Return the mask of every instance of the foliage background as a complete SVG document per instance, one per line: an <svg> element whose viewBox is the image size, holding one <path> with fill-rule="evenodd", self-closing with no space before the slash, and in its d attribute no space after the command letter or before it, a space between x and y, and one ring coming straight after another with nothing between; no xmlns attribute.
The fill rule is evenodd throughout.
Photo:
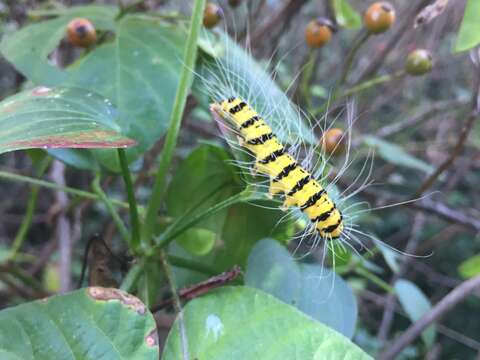
<svg viewBox="0 0 480 360"><path fill-rule="evenodd" d="M399 199L404 200L417 192L432 167L437 168L451 154L466 121L478 68L473 67L469 52L452 53L466 2L450 2L445 12L429 24L415 29L411 26L413 17L427 1L392 1L397 10L397 22L389 32L369 39L359 50L346 84L378 75L391 74L403 68L407 53L416 48L427 48L434 56L434 69L425 76L399 78L359 93L356 98L358 119L355 125L354 142L362 160L365 141L376 148L377 154L372 178L382 186L370 188L362 197L377 206ZM394 266L378 253L369 260L382 270L375 275L388 284L400 277L413 282L434 305L468 275L462 263L480 253L479 231L480 131L476 123L461 153L428 191L439 190L425 201L368 215L361 223L386 243L428 258L409 259L400 275L395 275ZM22 248L22 255L28 259L21 267L39 286L13 281L6 265L0 269L0 307L7 307L51 293L73 289L80 274L81 262L88 239L98 231L117 254L126 251L106 208L96 201L64 200L54 191L42 189L39 194L31 225ZM331 15L331 9L322 1L263 1L264 10L250 14L253 53L263 63L272 56L278 70L278 82L285 90L309 59L316 59L308 85L308 100L295 85L289 93L310 112L315 113L326 101L339 73L339 66L356 40L357 31L348 29L339 31L327 46L312 54L303 42L304 29L309 20L319 15ZM171 182L159 228L187 210L199 183L182 182L191 170L212 189L230 184L210 201L214 204L239 191L241 186L237 174L225 164L226 154L204 142L220 144L217 127L211 122L201 98L192 96L188 100L170 178ZM218 273L237 263L244 265L252 245L261 237L274 237L285 241L285 231L272 234L270 230L280 215L266 215L256 208L244 204L202 226L211 232L189 234L196 239L203 238L203 247L194 246L193 251ZM360 315L354 340L368 352L375 353L409 325L411 316L380 285L348 268L342 275L356 291ZM480 323L471 320L480 307L478 290L436 324L437 336L433 343L417 341L403 353L404 358L452 358L473 359L480 354ZM24 183L0 180L3 195L0 207L0 255L8 252L23 220L31 188ZM2 18L2 34L7 35L24 26L40 19L38 11L62 4L68 6L89 2L3 1L0 7ZM134 163L136 191L140 204L148 201L157 158L164 142L161 138L152 142L142 161ZM49 176L62 179L69 186L81 189L90 189L94 173L69 166L63 169L59 164L49 167ZM3 58L0 64L0 96L4 98L32 85ZM0 157L0 170L34 176L41 172L25 152L13 152ZM144 1L137 10L164 14L174 11L189 14L190 2ZM218 234L220 226L225 242L244 239L245 248L231 247L224 252L212 253L211 231ZM125 199L122 181L118 176L110 175L102 178L102 186L112 198ZM62 41L58 54L61 63L68 64L80 54ZM173 321L173 313L159 313L156 324L164 338ZM180 287L206 277L176 268ZM271 221L249 239L248 223L263 216ZM158 83L169 104L173 103L174 79ZM62 246L63 235L59 231L59 218L67 221L71 228L67 247ZM107 255L106 260L116 282L123 276L119 263ZM351 6L361 12L367 8L366 1L351 1ZM146 102L125 105L132 112L150 105ZM151 296L153 304L165 292L161 288L158 293L142 295L142 299ZM171 254L186 256L186 250L173 244ZM289 11L272 18L270 14L290 3ZM360 165L360 160L348 173L345 182L353 178ZM154 281L161 283L162 275L156 267L152 271ZM232 14L227 10L223 23L232 24ZM195 158L182 162L200 145ZM174 23L180 33L184 23ZM162 54L161 43L152 44ZM412 289L407 289L407 298L413 298ZM211 176L216 176L217 184L210 183ZM188 249L188 235L182 244ZM263 5L253 0L251 7ZM473 265L473 273L478 273L478 266ZM397 145L392 148L381 140ZM135 68L135 58L128 66ZM413 306L422 307L417 300ZM368 142L362 136L371 136ZM214 167L219 173L210 173ZM422 161L417 162L406 154Z"/></svg>

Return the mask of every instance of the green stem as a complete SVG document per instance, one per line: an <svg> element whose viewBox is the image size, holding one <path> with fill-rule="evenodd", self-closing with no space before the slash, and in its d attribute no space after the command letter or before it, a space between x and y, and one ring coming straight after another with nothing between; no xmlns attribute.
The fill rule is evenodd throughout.
<svg viewBox="0 0 480 360"><path fill-rule="evenodd" d="M118 214L111 201L103 191L100 186L100 177L101 176L97 175L92 183L92 188L105 205L111 216L117 228L121 235L130 246L131 240L130 235L122 220Z"/></svg>
<svg viewBox="0 0 480 360"><path fill-rule="evenodd" d="M357 41L350 51L347 56L343 67L342 72L337 83L334 88L333 95L334 100L338 92L341 88L345 82L351 69L354 59L358 51L367 41L371 34L370 32L363 32L359 37Z"/></svg>
<svg viewBox="0 0 480 360"><path fill-rule="evenodd" d="M369 280L381 288L388 293L394 293L395 289L389 284L376 275L372 273L366 269L361 266L357 266L354 271L359 275Z"/></svg>
<svg viewBox="0 0 480 360"><path fill-rule="evenodd" d="M19 280L26 285L33 289L37 292L41 293L45 293L42 284L22 269L10 263L9 265L4 265L0 266L0 272L8 273L12 276Z"/></svg>
<svg viewBox="0 0 480 360"><path fill-rule="evenodd" d="M355 94L359 92L364 91L372 87L394 80L398 79L406 75L405 71L401 70L394 73L376 77L359 84L348 89L341 95L341 98L347 97Z"/></svg>
<svg viewBox="0 0 480 360"><path fill-rule="evenodd" d="M357 53L362 46L367 41L371 34L370 32L365 31L360 34L354 46L352 47L345 60L340 77L333 87L329 101L327 101L321 106L313 111L312 112L312 116L317 116L320 114L324 114L328 107L336 102L339 96L340 91L346 80L347 79L353 63L353 61Z"/></svg>
<svg viewBox="0 0 480 360"><path fill-rule="evenodd" d="M192 70L195 64L197 52L197 41L202 23L204 6L206 0L196 0L194 5L189 32L183 59L183 68L176 94L168 134L167 132L165 143L151 196L148 204L143 232L143 241L147 244L151 244L151 239L154 233L156 218L161 206L166 186L166 182L167 172L170 166L176 144L188 93L192 80L193 74Z"/></svg>
<svg viewBox="0 0 480 360"><path fill-rule="evenodd" d="M130 220L131 230L131 244L132 250L136 250L140 244L140 222L138 212L137 204L135 196L133 183L131 177L126 156L124 149L118 149L118 155L124 181L127 192L127 196L129 205Z"/></svg>
<svg viewBox="0 0 480 360"><path fill-rule="evenodd" d="M33 216L36 206L38 197L39 187L38 185L31 185L31 193L27 205L26 211L20 227L16 235L13 243L11 249L8 260L15 261L18 253L24 242L29 229L32 223ZM36 173L37 176L42 176L46 171L51 163L51 157L45 157L38 165Z"/></svg>
<svg viewBox="0 0 480 360"><path fill-rule="evenodd" d="M180 342L183 356L183 360L189 360L188 349L188 339L187 341L183 312L181 306L180 298L178 294L177 287L174 275L170 265L167 260L167 256L163 250L160 253L161 262L172 294L173 302L174 307L178 317L179 330L180 336Z"/></svg>
<svg viewBox="0 0 480 360"><path fill-rule="evenodd" d="M202 273L211 276L217 275L218 271L211 267L202 263L187 259L171 255L168 255L168 260L173 266L187 269Z"/></svg>
<svg viewBox="0 0 480 360"><path fill-rule="evenodd" d="M311 103L312 103L310 95L310 84L314 70L316 61L316 53L317 55L316 49L310 49L305 65L302 76L300 84L300 94L301 98L305 103L308 109L311 109Z"/></svg>
<svg viewBox="0 0 480 360"><path fill-rule="evenodd" d="M84 198L95 200L102 200L97 194L69 187L59 185L52 182L47 181L40 179L16 174L2 171L0 171L0 178L15 181L28 183L34 185L36 185L58 191L61 191ZM111 202L114 205L125 208L128 208L128 204L124 202L112 199Z"/></svg>
<svg viewBox="0 0 480 360"><path fill-rule="evenodd" d="M136 264L130 269L125 277L122 282L120 289L126 292L131 293L135 290L137 283L140 278L140 277L143 272L143 263L139 263L141 264Z"/></svg>
<svg viewBox="0 0 480 360"><path fill-rule="evenodd" d="M241 202L248 198L250 192L249 190L245 190L235 195L230 197L208 209L207 210L192 217L182 225L179 225L184 221L184 217L180 218L167 228L160 237L156 238L156 245L152 247L148 255L153 255L160 249L167 245L186 230L219 211L239 202Z"/></svg>

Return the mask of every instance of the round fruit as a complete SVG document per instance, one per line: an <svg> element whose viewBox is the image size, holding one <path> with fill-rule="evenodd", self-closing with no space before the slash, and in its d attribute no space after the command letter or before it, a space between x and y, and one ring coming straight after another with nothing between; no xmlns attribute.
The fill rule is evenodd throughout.
<svg viewBox="0 0 480 360"><path fill-rule="evenodd" d="M96 42L97 37L95 28L91 22L87 19L83 18L75 18L68 23L67 30L67 34L69 42L72 44L79 47L88 47L92 45Z"/></svg>
<svg viewBox="0 0 480 360"><path fill-rule="evenodd" d="M325 132L322 137L322 149L326 154L331 155L337 155L341 153L345 150L345 136L343 130L338 128L332 128Z"/></svg>
<svg viewBox="0 0 480 360"><path fill-rule="evenodd" d="M382 33L386 31L392 26L395 21L395 10L393 6L388 2L374 2L367 10L364 15L364 23L366 28L372 33L377 34Z"/></svg>
<svg viewBox="0 0 480 360"><path fill-rule="evenodd" d="M327 43L331 40L332 32L334 31L334 27L332 23L329 19L323 17L319 17L309 22L305 30L305 39L309 47L313 48L317 48L321 47Z"/></svg>
<svg viewBox="0 0 480 360"><path fill-rule="evenodd" d="M433 64L432 63L432 57L429 51L422 49L418 49L413 51L408 55L405 66L405 70L409 75L418 76L422 75L429 72L432 68Z"/></svg>
<svg viewBox="0 0 480 360"><path fill-rule="evenodd" d="M216 25L217 25L221 18L222 13L220 8L218 5L211 3L207 3L207 4L204 11L203 18L203 25L207 28L212 28Z"/></svg>

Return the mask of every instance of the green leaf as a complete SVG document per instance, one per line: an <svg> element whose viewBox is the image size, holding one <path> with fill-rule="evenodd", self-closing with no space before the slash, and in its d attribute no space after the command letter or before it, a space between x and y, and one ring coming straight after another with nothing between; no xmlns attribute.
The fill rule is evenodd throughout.
<svg viewBox="0 0 480 360"><path fill-rule="evenodd" d="M212 206L232 195L239 182L236 173L236 168L229 164L232 160L228 153L222 148L208 144L204 144L192 151L189 155L181 164L171 182L168 189L166 199L167 211L170 216L177 218L189 213L192 215L203 212ZM213 217L205 223L201 223L203 228L218 232L223 226L226 214L226 210Z"/></svg>
<svg viewBox="0 0 480 360"><path fill-rule="evenodd" d="M78 359L91 360L110 359L139 359L152 360L158 358L159 352L155 321L145 305L133 296L116 289L96 287L91 287L60 296L56 296L7 309L0 312L0 357L5 360L21 359L25 360Z"/></svg>
<svg viewBox="0 0 480 360"><path fill-rule="evenodd" d="M425 162L411 155L406 152L399 146L376 137L372 136L365 136L362 141L367 145L373 147L377 149L379 154L385 161L398 165L408 167L422 171L428 174L434 171L433 167Z"/></svg>
<svg viewBox="0 0 480 360"><path fill-rule="evenodd" d="M464 15L456 42L455 47L455 52L459 52L463 51L468 50L476 46L480 43L480 1L476 0L467 0Z"/></svg>
<svg viewBox="0 0 480 360"><path fill-rule="evenodd" d="M108 148L125 147L133 145L133 141L120 134L121 130L118 124L118 114L107 99L93 93L81 89L69 88L54 88L38 87L20 93L6 99L0 103L0 153L21 149L36 148Z"/></svg>
<svg viewBox="0 0 480 360"><path fill-rule="evenodd" d="M62 84L68 77L66 73L54 65L49 61L48 57L58 45L60 41L66 34L67 26L71 19L78 17L88 18L93 24L97 30L114 30L115 26L114 20L118 13L118 7L110 6L89 5L70 8L59 17L52 20L44 21L27 26L16 32L3 38L0 44L0 50L3 56L10 62L23 74L34 83L38 85L51 86L57 86ZM90 89L95 92L95 87Z"/></svg>
<svg viewBox="0 0 480 360"><path fill-rule="evenodd" d="M336 20L338 24L344 27L353 29L358 28L362 25L361 15L355 10L353 9L347 0L332 0L332 4L335 15Z"/></svg>
<svg viewBox="0 0 480 360"><path fill-rule="evenodd" d="M414 322L421 318L421 317L432 308L431 304L427 297L423 293L415 284L407 280L400 279L395 283L394 287L399 300L404 310L407 314L412 322ZM436 325L431 325L422 332L422 339L429 349L434 343L436 335Z"/></svg>
<svg viewBox="0 0 480 360"><path fill-rule="evenodd" d="M210 230L205 229L201 228L190 228L177 238L176 240L183 248L187 250L191 253L195 255L200 256L208 254L213 248L215 244L216 237L216 233Z"/></svg>
<svg viewBox="0 0 480 360"><path fill-rule="evenodd" d="M471 278L476 276L480 274L480 254L473 256L461 263L458 269L460 275L464 278Z"/></svg>
<svg viewBox="0 0 480 360"><path fill-rule="evenodd" d="M79 63L69 69L67 83L71 85L92 89L112 100L117 106L120 116L119 124L126 135L138 141L139 146L129 152L130 158L140 155L158 140L165 133L169 123L176 89L178 85L180 71L182 67L180 62L184 41L184 35L176 28L157 21L134 16L127 16L118 23L114 42L101 46L87 56ZM112 170L118 170L116 153L100 154L96 153L97 158L105 165Z"/></svg>
<svg viewBox="0 0 480 360"><path fill-rule="evenodd" d="M223 245L215 254L215 266L222 271L229 269L235 265L244 266L253 247L259 240L270 237L280 241L291 240L293 224L292 221L284 219L284 213L277 209L278 204L272 201L257 201L250 203L242 203L230 208L228 214L222 235Z"/></svg>
<svg viewBox="0 0 480 360"><path fill-rule="evenodd" d="M346 338L318 322L306 316L294 308L261 291L246 287L224 287L192 301L184 308L184 321L190 359L228 360L260 359L264 360L275 359L303 360L308 359L349 359L364 360L372 358ZM175 360L183 358L178 318L167 339L162 360Z"/></svg>
<svg viewBox="0 0 480 360"><path fill-rule="evenodd" d="M103 10L97 14L99 27L115 31L115 37L113 41L99 46L68 68L63 70L51 65L47 57L55 48L65 32L66 25L72 17L85 12L89 14L90 7L80 8L54 19L29 26L7 37L0 46L3 55L21 71L25 76L38 85L65 85L84 88L102 95L113 101L119 111L119 119L118 123L124 134L136 140L139 146L128 151L130 161L145 151L163 135L168 127L170 115L182 65L180 61L185 37L177 28L156 20L138 16L127 16L117 23L113 21L116 14L112 7L98 7ZM113 172L119 169L116 153L109 151L96 152L94 157Z"/></svg>
<svg viewBox="0 0 480 360"><path fill-rule="evenodd" d="M265 239L255 245L249 257L245 277L245 284L265 291L275 296L286 303L294 306L308 315L341 333L345 336L351 338L355 330L358 313L356 298L350 288L341 277L318 264L297 264L287 250L276 241Z"/></svg>

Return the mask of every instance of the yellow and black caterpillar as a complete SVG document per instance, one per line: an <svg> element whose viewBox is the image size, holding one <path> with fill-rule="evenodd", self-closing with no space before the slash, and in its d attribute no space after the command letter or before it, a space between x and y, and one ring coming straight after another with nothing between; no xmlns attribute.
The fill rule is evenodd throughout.
<svg viewBox="0 0 480 360"><path fill-rule="evenodd" d="M259 173L269 176L270 180L270 186L269 191L271 195L283 193L285 197L284 207L297 207L306 214L322 238L329 240L338 238L343 234L344 226L342 214L320 183L291 156L275 135L270 127L259 114L242 99L237 97L232 97L212 104L210 108L224 120L232 124L241 139L240 145L250 151L255 158L255 167Z"/></svg>

